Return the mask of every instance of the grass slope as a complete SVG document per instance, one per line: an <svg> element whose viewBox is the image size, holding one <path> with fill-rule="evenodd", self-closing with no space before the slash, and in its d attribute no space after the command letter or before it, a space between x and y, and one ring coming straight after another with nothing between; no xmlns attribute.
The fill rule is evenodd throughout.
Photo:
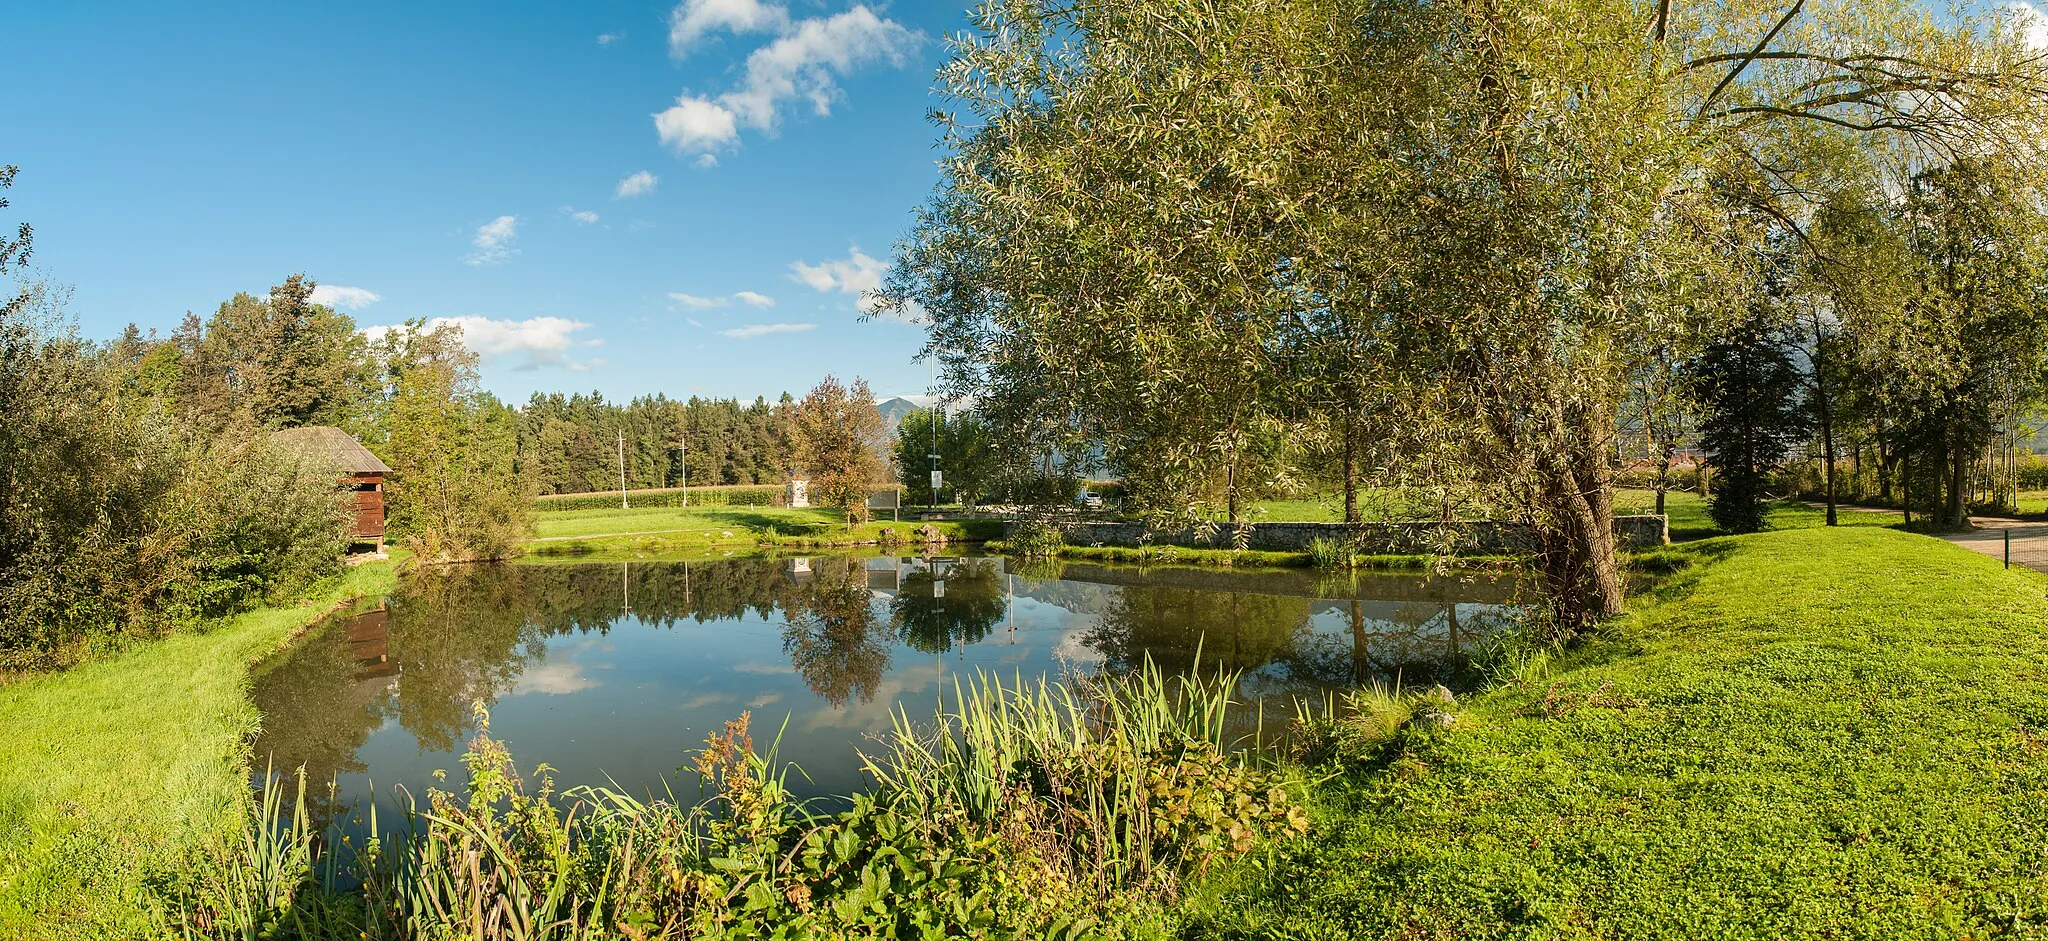
<svg viewBox="0 0 2048 941"><path fill-rule="evenodd" d="M1930 538L1870 526L1783 531L1702 541L1663 550L1685 567L1637 606L1535 681L1499 687L1468 702L1451 730L1401 732L1382 746L1359 746L1324 794L1316 836L1260 864L1222 873L1195 896L1193 936L1239 938L2048 938L2048 580Z"/></svg>
<svg viewBox="0 0 2048 941"><path fill-rule="evenodd" d="M235 819L248 785L242 752L260 717L246 696L250 665L345 599L385 593L394 585L391 566L381 563L356 567L323 585L297 606L253 611L205 633L179 635L136 647L118 656L0 687L0 938L102 938L147 935L156 923L146 882L176 865L183 853Z"/></svg>

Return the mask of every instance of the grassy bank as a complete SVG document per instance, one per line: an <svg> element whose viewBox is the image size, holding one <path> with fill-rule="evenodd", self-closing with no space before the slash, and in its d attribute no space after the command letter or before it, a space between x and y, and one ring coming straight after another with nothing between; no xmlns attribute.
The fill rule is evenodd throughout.
<svg viewBox="0 0 2048 941"><path fill-rule="evenodd" d="M0 938L109 938L144 934L156 922L148 882L170 870L191 847L240 818L247 786L242 751L259 718L246 693L250 665L344 600L387 592L395 579L388 563L359 566L320 586L298 605L250 612L204 633L177 635L107 659L0 687Z"/></svg>
<svg viewBox="0 0 2048 941"><path fill-rule="evenodd" d="M920 529L929 524L950 544L983 541L1001 535L1002 522L993 520L938 521L928 524L908 519L898 522L885 519L855 526L846 525L840 512L828 508L709 507L578 510L539 514L535 539L527 544L528 553L544 556L715 556L723 553L764 548L825 548L883 544L921 545Z"/></svg>
<svg viewBox="0 0 2048 941"><path fill-rule="evenodd" d="M1627 615L1543 670L1540 657L1510 682L1464 703L1449 728L1339 737L1312 838L1262 862L1221 873L1196 897L1194 934L1219 937L1851 938L2048 936L2048 647L2047 577L2003 569L1994 561L1928 538L1869 526L1717 538L1661 550L1678 571Z"/></svg>

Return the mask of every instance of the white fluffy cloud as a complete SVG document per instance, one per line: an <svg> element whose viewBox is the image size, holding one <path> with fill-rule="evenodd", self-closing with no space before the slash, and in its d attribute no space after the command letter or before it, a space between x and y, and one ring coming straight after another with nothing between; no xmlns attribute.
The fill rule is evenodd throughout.
<svg viewBox="0 0 2048 941"><path fill-rule="evenodd" d="M498 263L518 251L510 245L517 235L518 217L511 215L502 215L479 227L472 240L475 251L466 256L465 261L471 265L484 265Z"/></svg>
<svg viewBox="0 0 2048 941"><path fill-rule="evenodd" d="M832 16L790 20L782 7L749 0L686 0L671 16L671 47L679 56L711 29L776 32L778 38L748 55L739 86L716 96L682 93L672 107L653 115L659 139L680 154L707 154L734 143L741 127L772 133L786 104L801 99L818 115L829 115L831 104L841 95L836 81L862 67L883 62L900 67L924 36L859 4Z"/></svg>
<svg viewBox="0 0 2048 941"><path fill-rule="evenodd" d="M671 293L667 295L671 301L683 308L696 310L716 308L727 306L728 302L724 297L707 297L694 295L686 293Z"/></svg>
<svg viewBox="0 0 2048 941"><path fill-rule="evenodd" d="M634 173L621 180L615 189L615 199L622 199L635 197L651 193L658 185L658 177L647 171L643 170Z"/></svg>
<svg viewBox="0 0 2048 941"><path fill-rule="evenodd" d="M604 33L597 36L596 41L599 46L607 46L623 38L623 34L611 33Z"/></svg>
<svg viewBox="0 0 2048 941"><path fill-rule="evenodd" d="M488 363L524 356L513 368L523 370L560 366L576 369L586 368L591 364L569 361L568 354L575 348L600 346L601 340L578 340L574 334L590 327L589 323L551 316L536 317L524 320L505 320L473 316L438 317L427 320L427 330L453 325L461 330L464 345ZM365 328L362 332L374 341L396 327L386 325Z"/></svg>
<svg viewBox="0 0 2048 941"><path fill-rule="evenodd" d="M313 290L310 297L311 302L339 309L358 310L369 306L381 300L381 295L364 288L323 284L319 284Z"/></svg>
<svg viewBox="0 0 2048 941"><path fill-rule="evenodd" d="M679 152L709 151L726 145L737 138L736 117L733 112L708 99L693 97L687 94L678 97L676 104L654 116L657 133L660 140Z"/></svg>
<svg viewBox="0 0 2048 941"><path fill-rule="evenodd" d="M2014 1L2006 4L2004 8L2013 18L2023 37L2031 47L2037 50L2048 51L2048 13L2030 3Z"/></svg>
<svg viewBox="0 0 2048 941"><path fill-rule="evenodd" d="M574 221L580 225L588 225L593 224L599 221L600 217L596 212L585 210L579 211L571 211L570 216Z"/></svg>
<svg viewBox="0 0 2048 941"><path fill-rule="evenodd" d="M750 306L757 307L774 307L776 302L774 298L752 291L738 291L733 296L738 300Z"/></svg>
<svg viewBox="0 0 2048 941"><path fill-rule="evenodd" d="M872 295L881 288L883 276L888 266L886 262L867 255L856 246L851 246L848 258L825 261L815 264L798 261L790 263L793 278L820 292L845 294L855 297L859 308L864 312L873 310L876 305Z"/></svg>
<svg viewBox="0 0 2048 941"><path fill-rule="evenodd" d="M814 329L817 325L813 323L777 323L753 325L725 330L721 332L726 337L743 340L765 335L805 332Z"/></svg>
<svg viewBox="0 0 2048 941"><path fill-rule="evenodd" d="M758 0L685 0L671 11L669 22L669 39L671 54L678 58L685 56L709 33L721 29L737 34L751 32L779 32L787 27L789 20L787 10L779 4L763 3Z"/></svg>

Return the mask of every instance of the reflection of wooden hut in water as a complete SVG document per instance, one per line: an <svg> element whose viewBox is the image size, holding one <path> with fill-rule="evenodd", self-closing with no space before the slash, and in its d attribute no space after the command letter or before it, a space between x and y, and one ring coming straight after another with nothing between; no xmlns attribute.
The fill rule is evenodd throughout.
<svg viewBox="0 0 2048 941"><path fill-rule="evenodd" d="M283 429L273 433L272 440L288 450L333 465L340 474L340 485L352 490L354 515L353 538L359 542L372 543L382 552L386 515L384 487L391 468L346 432L330 425Z"/></svg>
<svg viewBox="0 0 2048 941"><path fill-rule="evenodd" d="M345 624L345 639L351 657L357 666L350 676L357 681L396 676L399 672L399 664L389 656L389 609L381 603L378 608L349 618Z"/></svg>

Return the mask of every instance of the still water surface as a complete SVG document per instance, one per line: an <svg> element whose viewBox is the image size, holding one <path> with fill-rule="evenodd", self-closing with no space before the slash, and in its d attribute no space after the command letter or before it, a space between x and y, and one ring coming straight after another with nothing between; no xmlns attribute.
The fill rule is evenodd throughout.
<svg viewBox="0 0 2048 941"><path fill-rule="evenodd" d="M664 779L693 797L692 777L678 772L713 729L750 710L761 746L783 728L780 756L803 769L790 780L800 796L846 794L864 786L856 750L889 728L894 709L929 717L957 680L978 671L1026 677L1131 668L1148 655L1169 671L1217 665L1244 672L1239 698L1283 707L1292 697L1369 682L1460 683L1463 657L1504 619L1513 585L1491 577L1348 576L1063 564L1015 575L1001 558L824 557L679 563L483 566L416 573L370 609L331 619L259 671L253 694L264 715L254 770L305 768L314 782L334 779L344 803L403 785L419 796L447 770L446 790L463 781L458 758L474 729L471 701L489 705L494 736L506 742L522 769L546 761L562 786L613 782L636 793L661 793Z"/></svg>

